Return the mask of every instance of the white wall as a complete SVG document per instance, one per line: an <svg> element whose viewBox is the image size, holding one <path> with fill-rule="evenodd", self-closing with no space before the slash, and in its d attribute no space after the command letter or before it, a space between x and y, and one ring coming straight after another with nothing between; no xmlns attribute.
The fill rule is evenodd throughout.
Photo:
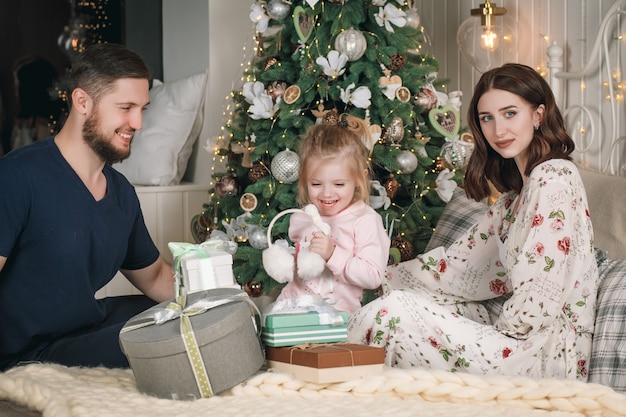
<svg viewBox="0 0 626 417"><path fill-rule="evenodd" d="M172 81L204 71L209 65L208 53L209 47L208 0L163 0L163 63L164 81Z"/></svg>
<svg viewBox="0 0 626 417"><path fill-rule="evenodd" d="M171 81L203 71L209 67L209 104L213 110L209 113L209 122L215 135L219 133L223 119L222 115L226 100L231 91L239 86L246 57L254 44L253 39L254 33L252 24L248 17L250 10L251 0L184 0L163 0L163 45L164 81ZM248 44L250 48L244 49Z"/></svg>

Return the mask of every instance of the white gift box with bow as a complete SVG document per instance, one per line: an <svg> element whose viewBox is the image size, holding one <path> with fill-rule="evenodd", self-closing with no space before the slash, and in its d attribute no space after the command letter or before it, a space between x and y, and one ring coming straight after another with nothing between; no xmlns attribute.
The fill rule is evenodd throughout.
<svg viewBox="0 0 626 417"><path fill-rule="evenodd" d="M195 244L175 242L170 242L168 245L174 257L174 269L177 285L177 293L186 294L217 288L240 288L234 278L232 267L233 261L231 253L213 247L208 241L201 244Z"/></svg>

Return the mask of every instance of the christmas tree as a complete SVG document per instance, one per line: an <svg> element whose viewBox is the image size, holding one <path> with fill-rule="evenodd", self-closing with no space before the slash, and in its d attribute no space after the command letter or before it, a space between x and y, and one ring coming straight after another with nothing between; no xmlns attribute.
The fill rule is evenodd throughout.
<svg viewBox="0 0 626 417"><path fill-rule="evenodd" d="M459 93L444 94L446 80L439 77L437 59L423 51L426 41L417 10L408 3L396 0L309 0L303 1L269 0L252 3L250 18L256 26L256 53L244 75L246 80L241 89L232 93L233 111L223 127L225 140L215 154L227 159L226 170L216 174L210 202L191 224L198 243L209 238L225 239L237 245L233 260L233 272L238 282L253 296L268 293L279 284L267 275L262 264L262 250L268 247L267 231L273 218L284 210L296 207L296 184L299 164L297 152L299 141L308 127L336 114L348 113L366 120L372 133L371 162L373 173L370 204L379 212L392 240L390 262L405 261L423 251L450 194L451 186L461 181L463 168L471 149L460 139ZM271 241L287 239L289 216L282 216L270 227Z"/></svg>

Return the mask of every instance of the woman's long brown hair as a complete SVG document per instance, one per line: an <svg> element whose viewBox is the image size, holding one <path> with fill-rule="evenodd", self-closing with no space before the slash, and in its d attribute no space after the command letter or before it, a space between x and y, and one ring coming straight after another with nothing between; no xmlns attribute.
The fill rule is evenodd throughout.
<svg viewBox="0 0 626 417"><path fill-rule="evenodd" d="M523 184L522 176L513 159L506 159L499 155L488 143L481 129L477 106L481 96L491 89L505 90L520 97L535 109L543 103L545 109L541 123L535 132L528 149L528 162L524 173L527 177L535 166L549 159L564 159L571 160L571 154L575 146L574 142L566 131L562 115L556 103L553 93L546 81L533 69L525 65L509 63L484 73L476 86L468 110L468 124L474 137L475 147L466 169L464 185L466 193L469 197L479 201L491 195L489 184L490 181L499 192L513 191L520 192Z"/></svg>

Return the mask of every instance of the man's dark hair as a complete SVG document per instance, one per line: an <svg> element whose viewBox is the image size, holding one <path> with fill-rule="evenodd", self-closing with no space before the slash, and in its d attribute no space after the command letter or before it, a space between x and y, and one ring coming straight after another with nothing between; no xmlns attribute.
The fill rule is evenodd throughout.
<svg viewBox="0 0 626 417"><path fill-rule="evenodd" d="M68 101L71 107L71 93L77 88L83 88L97 103L102 96L113 88L113 84L119 79L130 78L150 80L150 72L143 59L136 53L122 45L109 43L102 43L89 46L77 58L70 71L68 81Z"/></svg>

